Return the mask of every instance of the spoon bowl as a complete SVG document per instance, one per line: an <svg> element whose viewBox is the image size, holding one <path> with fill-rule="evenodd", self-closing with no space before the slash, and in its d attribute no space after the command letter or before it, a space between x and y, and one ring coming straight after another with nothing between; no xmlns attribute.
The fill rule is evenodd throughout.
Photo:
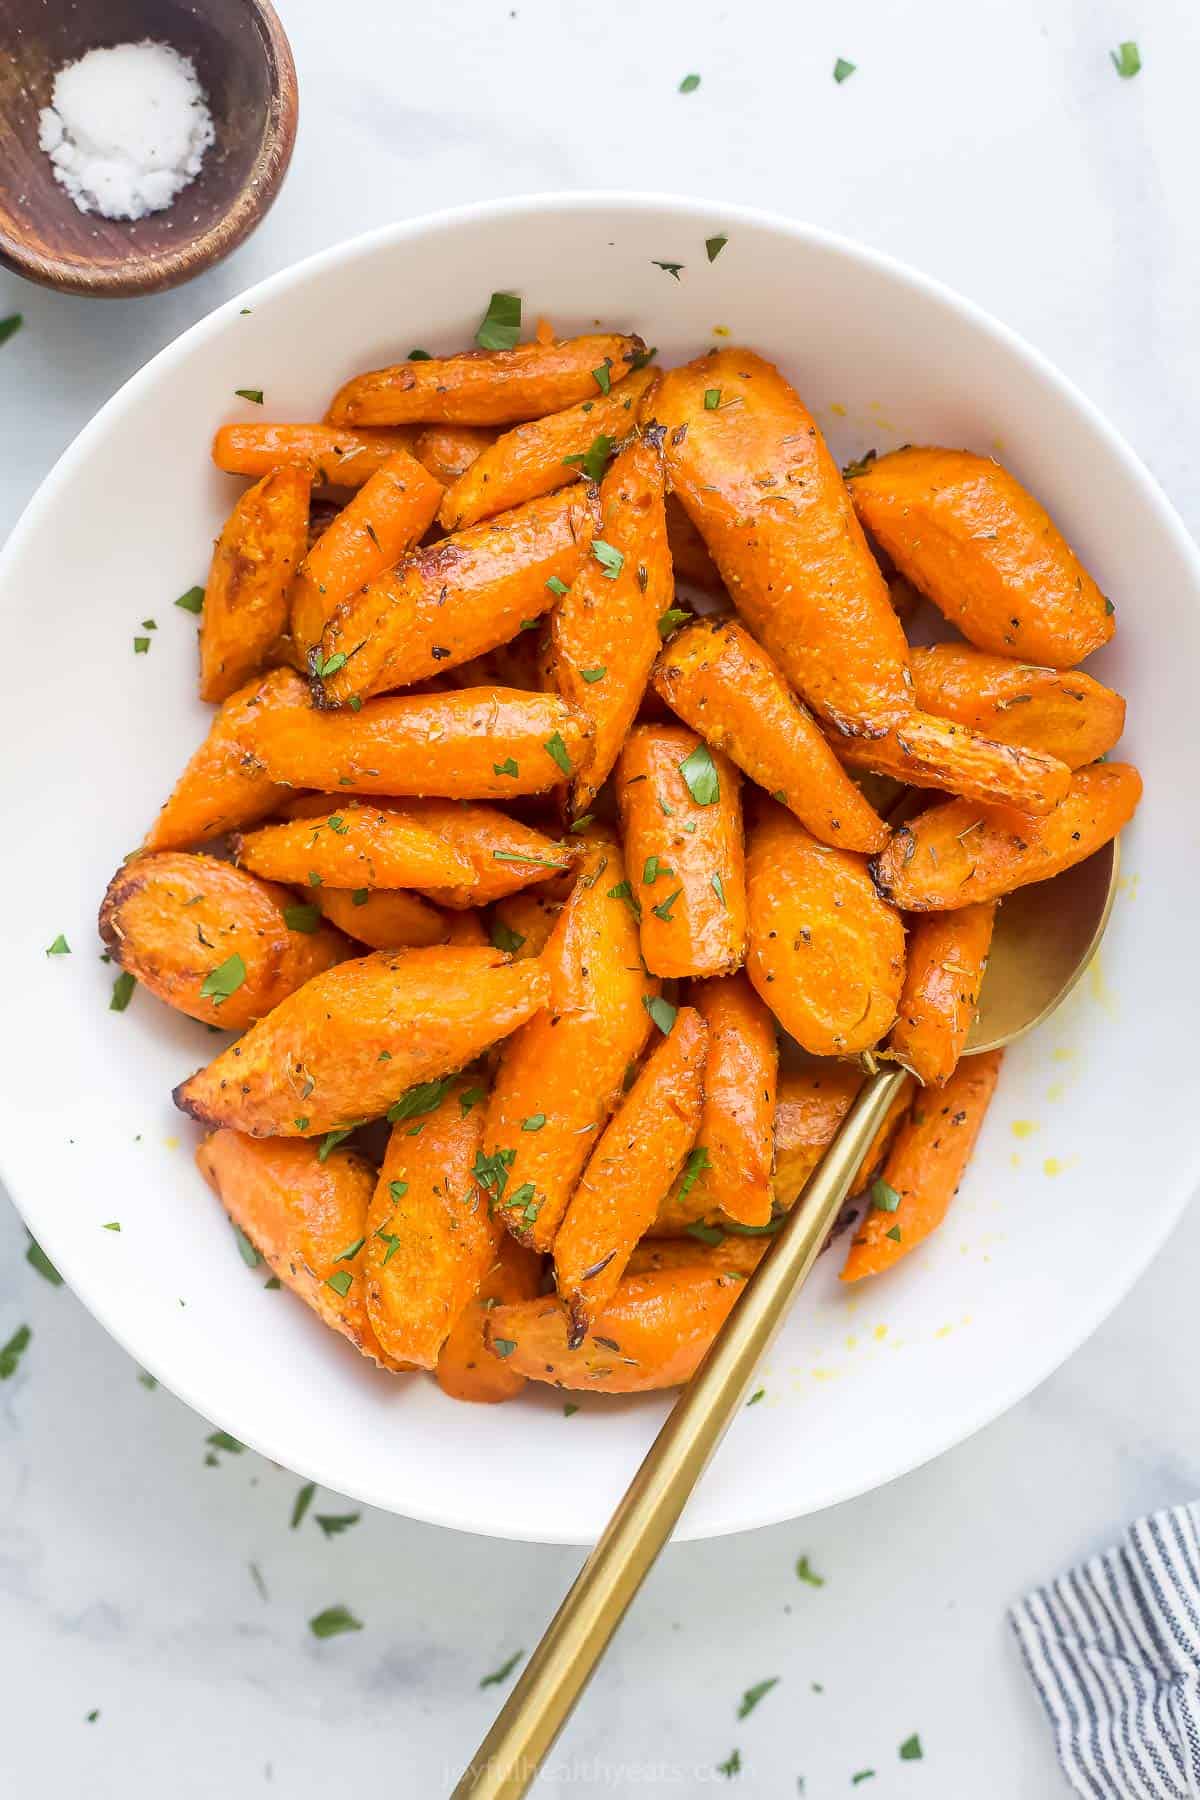
<svg viewBox="0 0 1200 1800"><path fill-rule="evenodd" d="M103 9L67 4L67 0L9 0L0 12L0 261L27 279L68 292L103 297L145 294L175 286L221 260L245 239L269 210L290 162L297 122L296 73L289 45L270 0L105 0ZM77 208L38 143L39 112L50 103L56 72L91 49L147 40L165 42L192 60L212 115L216 135L198 175L167 208L137 220L113 220Z"/></svg>

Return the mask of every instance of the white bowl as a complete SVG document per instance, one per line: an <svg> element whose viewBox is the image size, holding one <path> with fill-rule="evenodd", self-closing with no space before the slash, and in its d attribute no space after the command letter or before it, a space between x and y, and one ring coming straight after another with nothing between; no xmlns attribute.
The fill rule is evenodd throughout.
<svg viewBox="0 0 1200 1800"><path fill-rule="evenodd" d="M1119 633L1096 667L1130 698L1129 753L1146 775L1146 801L1125 839L1125 877L1099 965L1051 1025L1011 1052L975 1160L945 1228L888 1277L847 1292L835 1280L840 1250L824 1259L761 1375L766 1399L741 1415L685 1518L682 1536L704 1537L803 1514L886 1482L985 1425L1052 1371L1105 1317L1163 1241L1198 1179L1193 1023L1200 1012L1200 961L1184 932L1200 882L1200 840L1195 821L1200 563L1178 520L1130 450L1071 386L1025 344L961 299L891 261L817 230L754 212L678 199L596 194L504 201L389 227L310 259L222 307L136 374L70 447L31 504L0 565L6 753L0 774L7 1027L0 1038L0 1140L4 1176L31 1229L88 1307L139 1362L204 1415L272 1458L351 1497L415 1517L497 1536L580 1543L596 1536L662 1418L669 1401L587 1398L570 1420L553 1388L492 1409L451 1402L428 1379L379 1376L294 1300L242 1266L227 1221L193 1166L193 1127L171 1107L171 1086L210 1056L218 1040L140 991L124 1015L107 1010L113 970L99 963L94 914L111 871L142 834L210 716L196 699L195 622L171 602L206 573L210 541L239 488L207 460L212 429L230 416L311 419L354 370L467 343L493 289L513 288L560 329L633 327L674 360L729 334L781 362L844 456L913 439L993 450L1044 500L1117 606ZM134 656L131 638L155 618L150 654ZM263 412L233 397L246 385L266 391ZM704 239L721 232L729 243L709 264ZM74 954L43 955L61 930Z"/></svg>

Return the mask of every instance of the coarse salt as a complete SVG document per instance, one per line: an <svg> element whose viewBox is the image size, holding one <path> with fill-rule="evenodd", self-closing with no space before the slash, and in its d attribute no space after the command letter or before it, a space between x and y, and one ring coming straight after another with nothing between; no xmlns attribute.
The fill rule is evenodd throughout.
<svg viewBox="0 0 1200 1800"><path fill-rule="evenodd" d="M112 219L137 219L169 207L178 192L195 178L215 134L211 115L192 61L167 44L148 41L94 49L57 72L50 105L40 112L39 144L52 160L56 177L82 212L96 211Z"/></svg>

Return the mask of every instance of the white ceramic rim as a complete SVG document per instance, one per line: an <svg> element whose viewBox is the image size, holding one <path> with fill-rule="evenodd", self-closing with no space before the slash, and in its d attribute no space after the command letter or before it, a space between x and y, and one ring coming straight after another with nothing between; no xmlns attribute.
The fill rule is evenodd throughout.
<svg viewBox="0 0 1200 1800"><path fill-rule="evenodd" d="M1030 367L1105 445L1152 511L1159 529L1173 540L1200 590L1200 552L1165 494L1132 449L1092 402L1037 349L978 305L899 260L825 228L799 222L765 209L661 193L612 189L518 195L429 213L351 237L292 265L229 299L161 350L118 389L59 457L29 502L0 554L0 579L24 542L58 501L59 490L86 458L114 412L170 371L196 343L217 332L248 303L261 303L347 256L473 223L566 208L584 212L668 210L707 227L718 211L723 225L761 227L835 252L852 264L879 271L938 305L956 313ZM1050 1347L1043 1370L1031 1379L1023 1375L997 1396L995 1390L965 1425L959 1418L941 1441L910 1458L899 1457L868 1487L851 1483L831 1486L804 1508L804 1517L884 1486L944 1454L1002 1416L1063 1365L1113 1311L1162 1248L1200 1182L1200 1136L1192 1157L1173 1183L1160 1228L1140 1243L1135 1258L1113 1257L1112 1277L1082 1318L1076 1312ZM158 1374L154 1353L134 1342L103 1302L74 1279L71 1232L42 1231L38 1241L88 1311L127 1353L202 1417L208 1417L190 1382L177 1386ZM487 1537L573 1545L582 1541L569 1533L498 1531L494 1521L464 1511L451 1519L416 1506L400 1516ZM759 1516L695 1532L685 1513L676 1541L724 1536L777 1523L795 1515L769 1508ZM346 1493L335 1470L316 1457L294 1472L332 1491ZM266 1433L244 1439L251 1449L286 1468L293 1460ZM386 1496L357 1484L349 1497L391 1513L399 1510ZM0 1178L22 1218L27 1217L5 1167L5 1133L0 1133ZM18 1128L10 1117L5 1130Z"/></svg>

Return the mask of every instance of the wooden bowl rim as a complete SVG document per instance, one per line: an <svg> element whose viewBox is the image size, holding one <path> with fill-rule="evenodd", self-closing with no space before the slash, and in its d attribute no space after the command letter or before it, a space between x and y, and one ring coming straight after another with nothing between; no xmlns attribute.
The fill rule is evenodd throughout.
<svg viewBox="0 0 1200 1800"><path fill-rule="evenodd" d="M116 298L162 291L191 279L225 258L254 230L274 201L292 158L298 122L298 87L292 48L271 0L241 0L261 24L269 90L262 140L246 178L227 210L202 234L183 245L156 252L140 252L118 265L91 267L33 250L26 242L0 226L0 264L35 283L82 296Z"/></svg>

